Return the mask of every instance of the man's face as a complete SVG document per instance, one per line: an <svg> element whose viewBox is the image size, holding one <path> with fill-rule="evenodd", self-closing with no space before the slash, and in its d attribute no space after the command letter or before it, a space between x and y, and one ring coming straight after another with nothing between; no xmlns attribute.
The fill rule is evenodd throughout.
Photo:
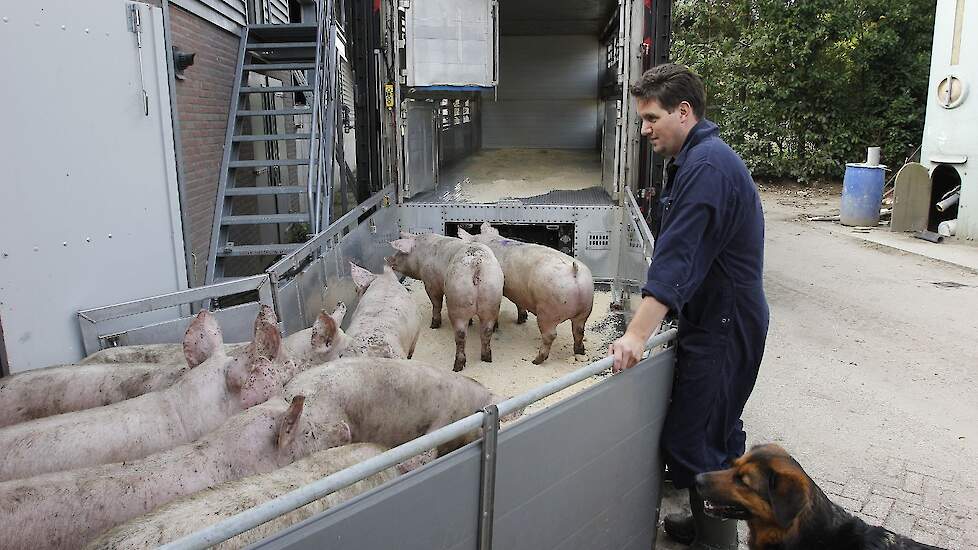
<svg viewBox="0 0 978 550"><path fill-rule="evenodd" d="M641 135L648 139L656 153L665 157L673 157L679 153L691 128L697 123L691 107L686 101L682 102L670 113L655 99L637 99L638 112L642 120Z"/></svg>

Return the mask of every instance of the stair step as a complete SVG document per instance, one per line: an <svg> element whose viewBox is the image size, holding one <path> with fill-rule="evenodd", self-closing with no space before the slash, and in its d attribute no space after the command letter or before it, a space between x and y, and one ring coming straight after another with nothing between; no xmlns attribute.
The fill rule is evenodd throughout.
<svg viewBox="0 0 978 550"><path fill-rule="evenodd" d="M284 49L307 48L316 48L316 42L257 42L247 44L246 47L249 50L265 50Z"/></svg>
<svg viewBox="0 0 978 550"><path fill-rule="evenodd" d="M309 214L275 214L273 215L240 215L224 216L221 221L221 225L246 225L309 222Z"/></svg>
<svg viewBox="0 0 978 550"><path fill-rule="evenodd" d="M260 86L241 87L239 92L243 94L248 93L265 93L288 92L296 92L313 91L313 86L293 86L270 86L268 87Z"/></svg>
<svg viewBox="0 0 978 550"><path fill-rule="evenodd" d="M317 36L317 25L313 24L254 24L248 26L248 38L257 42L305 42L314 41Z"/></svg>
<svg viewBox="0 0 978 550"><path fill-rule="evenodd" d="M256 160L240 160L230 161L229 168L254 167L288 166L294 166L307 165L309 162L309 158L304 159L278 159Z"/></svg>
<svg viewBox="0 0 978 550"><path fill-rule="evenodd" d="M264 110L241 110L237 111L237 116L241 117L248 116L266 116L289 115L312 115L312 108L306 108L304 109L286 109Z"/></svg>
<svg viewBox="0 0 978 550"><path fill-rule="evenodd" d="M227 246L223 249L217 251L217 255L221 257L243 256L274 255L278 256L290 253L300 247L302 244L294 243L287 243L285 244L242 245Z"/></svg>
<svg viewBox="0 0 978 550"><path fill-rule="evenodd" d="M253 142L266 141L289 140L307 140L311 139L311 133L297 133L293 134L287 133L282 134L272 134L250 135L239 135L233 136L232 140L236 142Z"/></svg>
<svg viewBox="0 0 978 550"><path fill-rule="evenodd" d="M241 187L229 188L225 190L225 196L247 196L297 194L305 194L308 189L304 186L263 186L261 187Z"/></svg>
<svg viewBox="0 0 978 550"><path fill-rule="evenodd" d="M314 69L317 65L313 62L299 62L295 63L262 63L254 64L254 63L242 65L242 69L246 70L259 72L264 71L303 70L307 70Z"/></svg>

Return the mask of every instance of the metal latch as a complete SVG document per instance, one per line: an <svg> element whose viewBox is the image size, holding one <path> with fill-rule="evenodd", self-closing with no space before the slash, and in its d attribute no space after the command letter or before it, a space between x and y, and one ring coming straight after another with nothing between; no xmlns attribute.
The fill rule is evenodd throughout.
<svg viewBox="0 0 978 550"><path fill-rule="evenodd" d="M144 111L144 116L149 116L149 99L145 84L142 54L142 31L139 4L131 3L126 5L128 30L136 35L137 56L141 91L143 97Z"/></svg>

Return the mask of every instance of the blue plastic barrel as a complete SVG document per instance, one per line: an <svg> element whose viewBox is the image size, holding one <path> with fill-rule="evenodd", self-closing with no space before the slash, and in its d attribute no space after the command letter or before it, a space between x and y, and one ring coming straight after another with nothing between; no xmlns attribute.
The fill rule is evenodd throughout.
<svg viewBox="0 0 978 550"><path fill-rule="evenodd" d="M849 226L867 226L874 227L878 225L885 177L884 172L885 168L882 164L873 166L861 163L847 163L845 172L841 204L840 220L841 224Z"/></svg>

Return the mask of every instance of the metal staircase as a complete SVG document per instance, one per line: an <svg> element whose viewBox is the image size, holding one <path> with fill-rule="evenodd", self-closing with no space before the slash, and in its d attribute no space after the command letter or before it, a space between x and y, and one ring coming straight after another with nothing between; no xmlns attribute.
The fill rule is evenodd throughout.
<svg viewBox="0 0 978 550"><path fill-rule="evenodd" d="M302 242L328 225L333 173L337 85L336 24L332 0L321 3L316 24L253 24L242 30L216 203L206 276L206 285L228 278L257 274L279 257L299 247Z"/></svg>

